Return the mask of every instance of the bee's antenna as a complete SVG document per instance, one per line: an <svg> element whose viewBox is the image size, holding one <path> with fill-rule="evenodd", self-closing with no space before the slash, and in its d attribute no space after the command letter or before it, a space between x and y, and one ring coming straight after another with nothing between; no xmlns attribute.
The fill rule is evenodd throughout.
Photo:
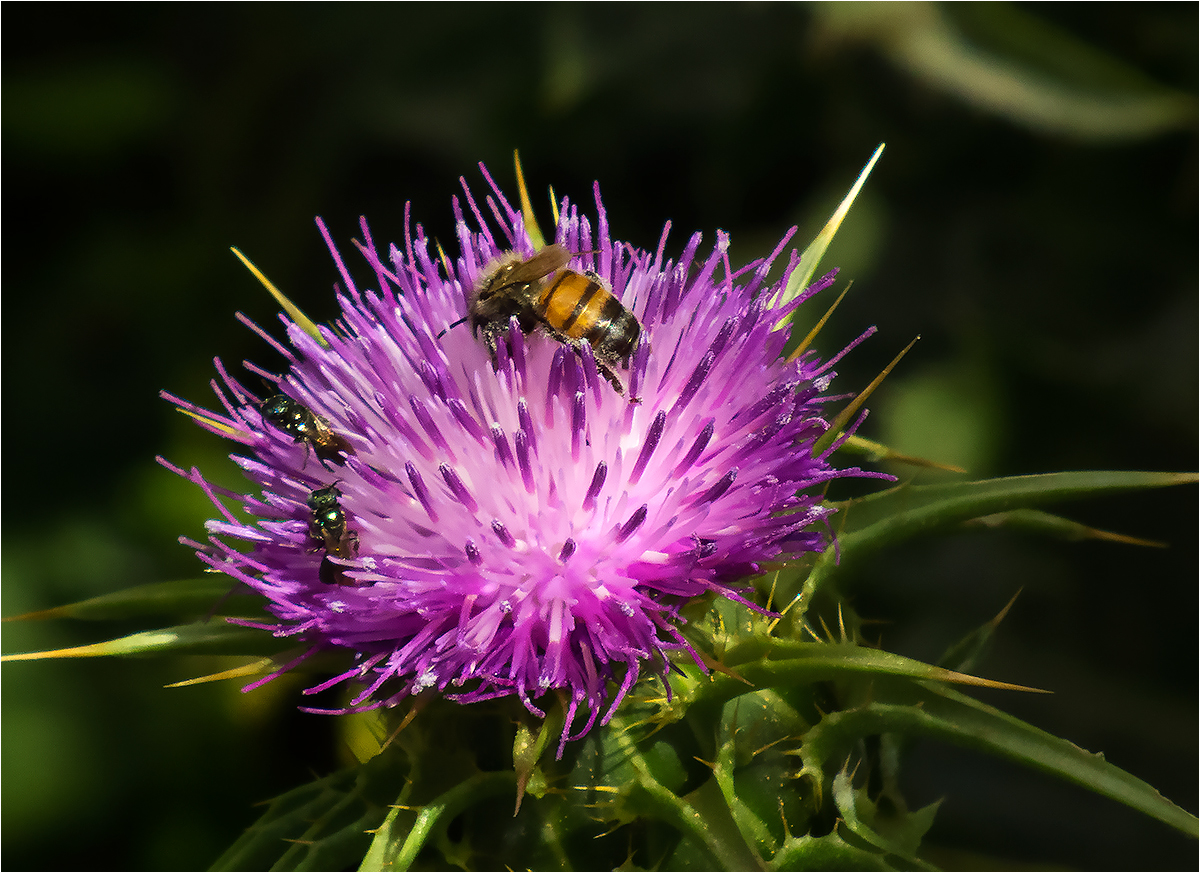
<svg viewBox="0 0 1200 873"><path fill-rule="evenodd" d="M437 334L436 338L440 339L451 329L469 320L470 316L469 315L463 317L447 326L447 327Z"/></svg>

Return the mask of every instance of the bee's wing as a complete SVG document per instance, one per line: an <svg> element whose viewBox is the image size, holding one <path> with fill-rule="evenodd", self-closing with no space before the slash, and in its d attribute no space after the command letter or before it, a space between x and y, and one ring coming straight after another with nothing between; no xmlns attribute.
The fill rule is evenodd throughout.
<svg viewBox="0 0 1200 873"><path fill-rule="evenodd" d="M516 285L534 282L565 266L572 256L570 251L562 245L552 244L541 249L531 258L517 265L505 279L506 284Z"/></svg>

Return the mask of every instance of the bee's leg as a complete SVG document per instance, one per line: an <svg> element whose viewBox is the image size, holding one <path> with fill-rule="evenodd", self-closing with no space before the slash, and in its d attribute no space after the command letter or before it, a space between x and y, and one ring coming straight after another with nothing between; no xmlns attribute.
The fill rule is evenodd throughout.
<svg viewBox="0 0 1200 873"><path fill-rule="evenodd" d="M540 324L544 332L553 339L561 344L572 348L576 354L582 359L583 355L582 347L587 344L586 340L571 337L551 327L547 322L544 321ZM600 362L596 359L596 363L599 369Z"/></svg>
<svg viewBox="0 0 1200 873"><path fill-rule="evenodd" d="M344 575L344 567L331 561L329 551L323 556L319 571L320 581L326 584L351 585L355 583ZM341 541L335 549L334 554L340 558L354 557L357 553L359 542L358 533L352 531L346 531Z"/></svg>
<svg viewBox="0 0 1200 873"><path fill-rule="evenodd" d="M327 553L322 559L319 569L319 580L326 585L355 585L354 581L345 576L344 572L345 568L342 566L333 562Z"/></svg>
<svg viewBox="0 0 1200 873"><path fill-rule="evenodd" d="M632 353L618 362L622 367L627 370L631 368ZM629 402L633 404L639 404L642 402L640 397L630 395ZM631 373L631 385L632 383L632 371Z"/></svg>
<svg viewBox="0 0 1200 873"><path fill-rule="evenodd" d="M624 395L624 388L617 374L603 361L596 359L596 365L599 372L607 378L619 395ZM639 402L635 400L632 402Z"/></svg>
<svg viewBox="0 0 1200 873"><path fill-rule="evenodd" d="M583 347L588 344L586 339L569 337L543 323L543 327L550 336L562 344L572 347L578 356L583 357ZM619 395L624 396L624 388L619 378L609 365L598 357L593 349L592 357L598 370L613 386Z"/></svg>
<svg viewBox="0 0 1200 873"><path fill-rule="evenodd" d="M338 584L340 580L340 568L331 562L329 557L321 530L310 523L310 535L315 539L321 541L321 545L316 545L307 551L311 553L323 552L318 572L319 581L326 585Z"/></svg>
<svg viewBox="0 0 1200 873"><path fill-rule="evenodd" d="M352 444L345 438L331 431L329 437L329 445L325 449L328 454L326 455L327 459L332 461L339 466L344 466L347 459L355 454L355 450Z"/></svg>
<svg viewBox="0 0 1200 873"><path fill-rule="evenodd" d="M322 446L318 445L313 451L324 468L330 472L335 472L329 465L330 460L339 467L345 466L346 458L341 456L343 452L347 457L354 454L353 447L346 448L329 446ZM347 442L346 446L350 446Z"/></svg>
<svg viewBox="0 0 1200 873"><path fill-rule="evenodd" d="M485 345L488 350L494 370L499 370L498 354L497 350L499 338L507 329L507 323L502 326L498 326L493 322L489 322L481 325L479 329L482 334L482 338Z"/></svg>

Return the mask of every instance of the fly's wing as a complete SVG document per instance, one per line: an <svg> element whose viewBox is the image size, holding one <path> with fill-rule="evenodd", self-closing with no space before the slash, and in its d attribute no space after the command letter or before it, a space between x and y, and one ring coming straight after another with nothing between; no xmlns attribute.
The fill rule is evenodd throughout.
<svg viewBox="0 0 1200 873"><path fill-rule="evenodd" d="M537 281L563 267L568 263L572 255L570 251L563 246L556 244L544 247L531 258L515 266L505 279L505 285L516 285L529 284Z"/></svg>

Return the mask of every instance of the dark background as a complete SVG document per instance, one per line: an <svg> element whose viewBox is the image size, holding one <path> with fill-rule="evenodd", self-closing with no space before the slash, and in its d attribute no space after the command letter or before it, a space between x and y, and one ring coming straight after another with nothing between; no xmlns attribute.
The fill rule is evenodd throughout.
<svg viewBox="0 0 1200 873"><path fill-rule="evenodd" d="M212 355L276 366L275 354L232 318L238 309L278 333L273 303L227 250L236 244L316 320L332 317L335 271L311 219L322 214L349 256L361 213L381 243L402 237L404 203L442 243L454 241L450 201L461 174L481 194L480 159L512 194L511 152L519 147L538 209L548 184L586 205L600 179L614 235L650 249L670 218L676 254L691 231L731 231L735 264L765 253L792 223L810 240L879 142L889 146L829 256L856 285L819 344L829 354L872 323L880 333L839 365L843 390L861 388L916 333L924 338L875 397L863 435L990 476L1089 468L1187 470L1197 466L1196 4L956 5L952 29L983 58L1003 58L1017 99L1002 111L982 97L969 64L952 64L958 83L923 73L901 38L924 7L765 5L6 5L3 71L4 266L3 613L11 616L136 584L195 575L198 563L175 537L201 535L207 500L153 463L156 452L233 484L226 447L155 397L160 388L209 404ZM1023 589L983 673L1057 692L987 699L1124 767L1191 811L1197 810L1197 503L1194 487L1066 505L1062 513L1097 526L1171 543L1169 549L1053 542L1012 534L962 534L893 551L862 574L856 606L885 620L884 647L928 660ZM3 667L3 851L7 869L183 869L207 866L258 814L251 805L335 766L342 754L330 720L294 712L297 686L281 680L250 696L231 683L168 691L160 686L216 668L173 661L56 661ZM1125 868L1192 867L1196 844L1131 810L1013 765L938 745L919 746L907 770L912 805L946 797L929 842L1018 864ZM89 643L133 628L49 623L4 625L6 652ZM1164 95L1184 107L1163 123L1145 123L1133 108L1090 127L1065 110L1042 121L1027 111L1048 93L1076 108L1130 106ZM985 863L973 855L941 855L950 867Z"/></svg>

